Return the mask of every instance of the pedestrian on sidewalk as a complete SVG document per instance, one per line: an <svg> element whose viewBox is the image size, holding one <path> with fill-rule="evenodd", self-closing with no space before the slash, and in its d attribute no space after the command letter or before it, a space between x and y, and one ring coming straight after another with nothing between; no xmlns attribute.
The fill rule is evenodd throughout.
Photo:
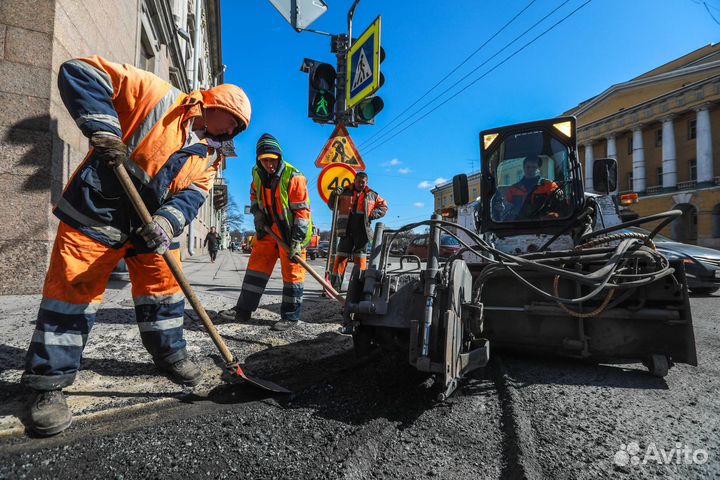
<svg viewBox="0 0 720 480"><path fill-rule="evenodd" d="M256 148L256 164L253 168L250 199L256 232L255 241L244 278L240 295L235 308L220 312L220 316L228 321L249 322L252 313L256 310L276 262L280 258L283 281L282 303L280 311L281 319L272 326L273 330L282 331L297 325L300 319L303 298L305 271L303 267L292 260L294 256L306 257L306 248L312 234L312 223L306 177L296 168L284 160L280 144L272 135L265 133L258 140ZM265 232L265 227L269 228L291 248L287 253L272 237Z"/></svg>
<svg viewBox="0 0 720 480"><path fill-rule="evenodd" d="M219 235L216 232L215 227L210 227L210 232L206 236L203 246L207 246L211 261L211 263L215 263L216 258L220 243Z"/></svg>
<svg viewBox="0 0 720 480"><path fill-rule="evenodd" d="M135 311L142 341L157 367L177 383L194 386L200 381L201 371L188 357L183 331L184 296L161 254L169 249L179 261L179 244L176 239L204 202L212 186L221 161L216 148L247 128L251 114L250 102L241 88L227 84L185 94L157 76L129 65L113 63L97 56L69 60L60 66L58 76L59 93L68 111L93 147L72 176L53 212L60 220L43 291L35 331L28 349L22 382L34 392L28 409L31 429L41 435L53 435L65 430L73 420L61 389L72 384L79 368L82 354L112 270L121 259L125 258L130 274ZM115 174L114 167L121 162L125 164L153 216L151 223L143 224L133 209Z"/></svg>

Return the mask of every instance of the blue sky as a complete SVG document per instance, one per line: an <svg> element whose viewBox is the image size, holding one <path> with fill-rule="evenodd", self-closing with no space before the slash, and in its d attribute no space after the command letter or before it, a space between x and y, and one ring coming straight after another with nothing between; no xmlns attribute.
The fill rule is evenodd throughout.
<svg viewBox="0 0 720 480"><path fill-rule="evenodd" d="M413 108L393 123L389 123L476 50L532 0L457 0L450 2L361 0L354 17L353 32L356 38L378 15L382 15L382 44L388 56L381 66L386 82L379 92L386 108L376 117L376 124L349 130L367 166L371 187L388 201L389 211L384 221L393 227L430 217L434 202L429 189L435 182L479 168L478 134L482 129L556 116L615 84L629 79L705 45L720 41L720 0L594 0L489 73L491 69L588 0L535 0L526 11ZM241 207L248 204L255 143L261 134L268 131L279 139L286 159L308 177L314 223L328 230L332 216L316 190L319 170L313 163L332 132L334 126L314 124L307 116L307 75L299 71L304 57L335 63L328 37L306 32L296 33L267 0L222 0L223 61L227 66L225 81L244 87L254 107L250 128L236 139L237 158L229 159L226 175L231 195ZM346 16L352 0L326 0L330 9L309 28L332 33L347 32ZM404 124L403 120L469 73L467 78ZM508 47L509 43L557 7L554 13ZM482 78L451 100L444 100L483 74ZM439 108L400 133L405 127L439 104ZM245 225L252 230L252 218L247 215Z"/></svg>

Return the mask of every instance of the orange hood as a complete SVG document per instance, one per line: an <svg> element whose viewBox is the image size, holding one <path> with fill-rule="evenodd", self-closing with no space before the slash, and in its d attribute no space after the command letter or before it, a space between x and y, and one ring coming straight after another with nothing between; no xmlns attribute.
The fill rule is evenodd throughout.
<svg viewBox="0 0 720 480"><path fill-rule="evenodd" d="M246 129L249 125L251 117L251 107L249 99L242 89L232 84L222 84L209 89L201 91L204 108L217 108L225 110L245 123Z"/></svg>

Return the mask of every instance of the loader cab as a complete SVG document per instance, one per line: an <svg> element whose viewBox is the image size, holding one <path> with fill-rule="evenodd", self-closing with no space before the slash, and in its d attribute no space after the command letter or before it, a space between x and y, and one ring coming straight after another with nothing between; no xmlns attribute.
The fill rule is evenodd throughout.
<svg viewBox="0 0 720 480"><path fill-rule="evenodd" d="M521 124L483 131L480 135L482 180L481 189L483 193L478 213L481 231L494 233L503 236L523 234L553 234L563 230L576 219L584 203L581 169L577 159L575 130L576 124L574 116Z"/></svg>

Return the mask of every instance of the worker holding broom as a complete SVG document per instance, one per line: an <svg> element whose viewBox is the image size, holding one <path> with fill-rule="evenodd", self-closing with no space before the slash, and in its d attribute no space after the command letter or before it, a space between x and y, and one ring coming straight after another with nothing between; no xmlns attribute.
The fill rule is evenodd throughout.
<svg viewBox="0 0 720 480"><path fill-rule="evenodd" d="M183 333L184 295L162 256L169 249L179 261L178 238L205 201L221 162L217 148L248 127L251 115L251 104L241 88L227 84L185 94L151 73L94 56L67 61L60 66L58 77L59 91L66 108L90 143L92 148L69 182L54 210L60 221L45 282L35 330L27 354L23 383L32 390L29 417L32 430L41 435L53 435L65 430L73 420L61 389L72 384L80 365L80 360L110 275L116 264L124 257L129 271L136 316L142 341L157 367L178 384L195 385L200 382L201 371L188 357ZM142 223L113 171L119 163L124 163L152 216L152 222Z"/></svg>
<svg viewBox="0 0 720 480"><path fill-rule="evenodd" d="M283 281L282 300L280 311L281 319L272 326L273 330L284 331L299 324L304 290L305 268L295 260L296 255L305 261L306 249L312 235L312 223L306 177L296 168L284 160L280 144L272 135L266 133L261 136L256 145L256 164L253 169L250 197L256 232L256 242L252 250L237 304L234 308L220 312L221 317L229 321L248 322L258 305L278 258L281 263ZM270 228L274 236L264 230ZM287 252L282 244L289 248Z"/></svg>

